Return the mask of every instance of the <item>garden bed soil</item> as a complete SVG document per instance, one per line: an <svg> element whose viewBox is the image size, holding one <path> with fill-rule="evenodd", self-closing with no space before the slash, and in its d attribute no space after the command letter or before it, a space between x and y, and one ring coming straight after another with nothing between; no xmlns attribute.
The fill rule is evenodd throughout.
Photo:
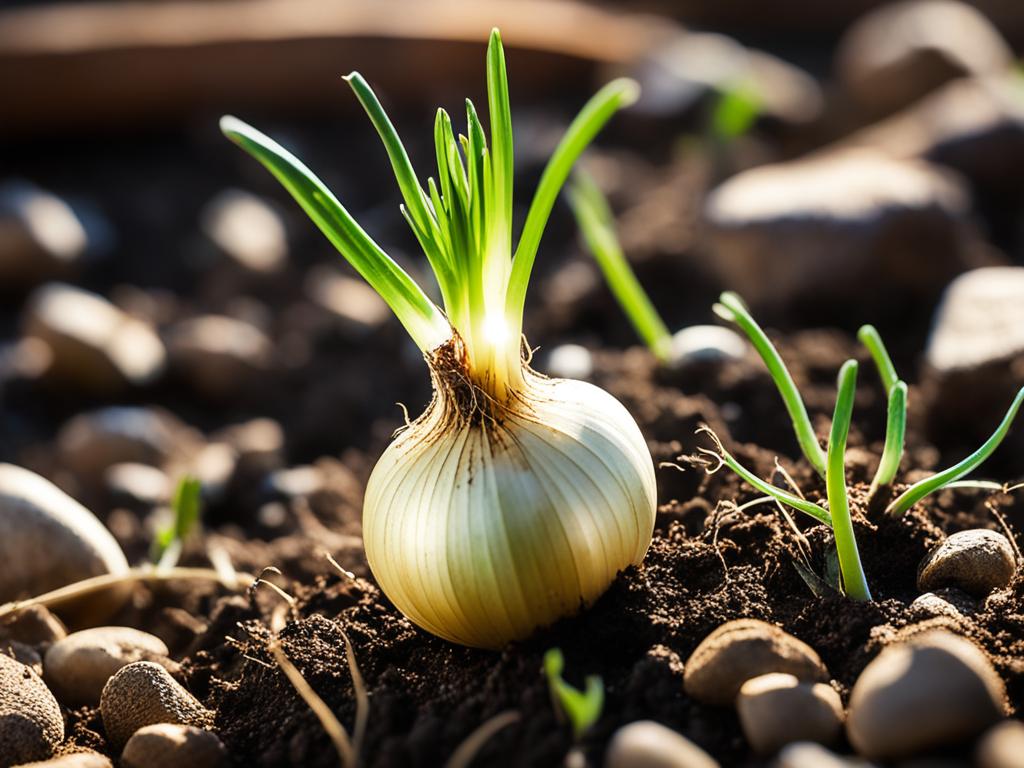
<svg viewBox="0 0 1024 768"><path fill-rule="evenodd" d="M936 494L897 520L865 507L865 491L884 437L884 399L868 364L863 365L847 461L858 540L875 602L862 603L813 594L795 564L808 561L821 574L831 534L826 528L797 519L805 544L773 505L760 505L738 512L726 502L744 503L757 495L725 469L709 475L689 457L711 441L694 430L708 423L743 463L768 477L777 458L812 501L822 497L823 485L804 461L790 461L796 445L779 397L757 358L679 376L660 372L643 349L597 352L595 380L622 400L638 419L658 463L660 505L654 539L643 565L626 570L594 606L498 653L458 647L421 631L400 615L374 584L358 543L332 549L351 579L328 566L317 538L301 532L268 542L235 543L231 550L238 568L280 567L289 578L278 582L297 598L292 609L270 591L224 597L213 587L169 587L140 596L117 621L148 628L166 638L183 665L186 686L216 713L216 726L236 766L336 766L339 760L323 727L274 662L267 646L275 629L287 656L351 731L355 716L355 698L342 633L347 634L369 693L369 718L361 758L365 766L439 766L481 722L510 709L522 717L486 742L476 764L492 766L558 766L571 746L570 729L556 717L541 668L543 653L554 646L565 652L567 679L580 685L587 674L601 674L608 692L601 718L581 742L586 756L596 766L614 729L633 720L652 718L686 735L727 765L756 765L732 710L701 705L683 693L683 667L690 652L713 629L732 618L760 618L782 626L819 652L844 700L860 671L883 645L924 626L945 625L979 643L1007 684L1008 708L1015 713L1024 702L1024 581L1019 573L1008 588L994 593L976 614L959 618L931 618L911 610L919 560L947 533L971 527L1021 529L1024 505L1018 496L966 490ZM840 333L810 332L783 339L782 350L815 418L824 421L833 404L835 374L845 357L860 355L850 338ZM97 711L86 709L72 713L73 744L109 751ZM913 407L904 469L931 469L946 457L915 430ZM358 534L358 498L330 509L313 509L334 530ZM364 483L375 455L349 451L344 464Z"/></svg>

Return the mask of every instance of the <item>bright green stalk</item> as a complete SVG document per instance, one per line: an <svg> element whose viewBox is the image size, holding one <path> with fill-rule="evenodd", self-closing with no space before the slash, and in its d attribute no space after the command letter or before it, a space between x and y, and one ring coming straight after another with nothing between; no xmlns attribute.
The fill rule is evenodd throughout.
<svg viewBox="0 0 1024 768"><path fill-rule="evenodd" d="M893 363L877 330L871 325L864 325L859 330L857 335L862 344L867 348L872 357L879 375L884 391L889 393L898 380L898 376Z"/></svg>
<svg viewBox="0 0 1024 768"><path fill-rule="evenodd" d="M221 129L226 136L257 159L279 180L344 257L384 299L420 349L426 352L444 343L451 335L450 327L444 315L401 267L382 250L358 224L319 178L293 155L267 136L236 118L225 115L220 122Z"/></svg>
<svg viewBox="0 0 1024 768"><path fill-rule="evenodd" d="M564 668L564 657L560 649L552 648L545 653L543 664L553 700L571 722L574 738L578 741L600 718L604 702L604 685L601 677L596 675L587 676L585 689L581 691L566 682L562 676Z"/></svg>
<svg viewBox="0 0 1024 768"><path fill-rule="evenodd" d="M847 596L856 600L872 600L861 563L851 518L845 475L845 449L851 421L858 369L857 361L849 360L840 369L837 397L828 446L826 480L827 495L844 589Z"/></svg>
<svg viewBox="0 0 1024 768"><path fill-rule="evenodd" d="M635 81L623 78L609 83L590 99L570 125L544 170L529 210L513 261L506 300L506 314L511 330L517 340L520 336L527 289L542 234L559 191L579 156L597 133L618 110L635 102L639 94L639 87Z"/></svg>
<svg viewBox="0 0 1024 768"><path fill-rule="evenodd" d="M895 516L903 514L920 500L962 478L983 463L998 447L1008 432L1024 398L1024 388L1021 387L998 427L979 449L948 469L915 483L889 505L886 512Z"/></svg>
<svg viewBox="0 0 1024 768"><path fill-rule="evenodd" d="M719 316L740 326L762 358L782 397L792 422L798 442L805 456L815 470L821 475L825 475L826 457L818 442L800 394L778 351L751 315L740 297L731 291L720 295L719 304L714 305L714 310Z"/></svg>
<svg viewBox="0 0 1024 768"><path fill-rule="evenodd" d="M898 471L904 447L906 424L907 393L908 389L904 381L896 381L889 390L888 401L888 414L884 450L870 488L869 495L873 495L879 489L891 485Z"/></svg>
<svg viewBox="0 0 1024 768"><path fill-rule="evenodd" d="M597 262L614 296L641 338L661 363L667 363L670 357L672 340L670 333L637 279L624 254L615 232L613 216L602 193L589 175L578 171L568 190L568 197L577 222L589 250Z"/></svg>
<svg viewBox="0 0 1024 768"><path fill-rule="evenodd" d="M827 525L832 526L832 518L828 511L819 506L800 497L785 491L763 480L739 463L724 447L716 435L709 429L705 429L715 443L715 450L700 448L701 453L716 457L738 476L757 490L798 511L802 512Z"/></svg>

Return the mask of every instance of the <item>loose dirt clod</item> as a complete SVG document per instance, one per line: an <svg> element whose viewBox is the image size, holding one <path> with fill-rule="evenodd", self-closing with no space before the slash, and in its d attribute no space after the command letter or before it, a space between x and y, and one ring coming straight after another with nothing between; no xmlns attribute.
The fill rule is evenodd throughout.
<svg viewBox="0 0 1024 768"><path fill-rule="evenodd" d="M931 590L943 587L955 587L977 597L983 597L993 590L1007 585L1012 578L1016 567L1015 553L1008 539L998 532L986 529L971 529L952 534L922 561L918 574L918 587L923 590Z"/></svg>
<svg viewBox="0 0 1024 768"><path fill-rule="evenodd" d="M141 728L129 739L122 753L121 764L124 768L179 768L183 766L190 768L218 768L227 762L227 752L219 738L213 732L186 725L160 723Z"/></svg>
<svg viewBox="0 0 1024 768"><path fill-rule="evenodd" d="M92 513L43 477L21 467L0 463L0 564L0 603L40 594L71 583L102 574L127 572L128 564L116 540ZM95 618L105 610L109 613L119 606L114 593L108 593L101 602L94 601L82 607L82 614Z"/></svg>
<svg viewBox="0 0 1024 768"><path fill-rule="evenodd" d="M788 744L795 742L812 742L828 745L834 743L840 735L844 714L839 694L831 687L822 683L803 683L791 674L771 673L747 681L741 688L736 700L737 711L747 740L758 753L765 755L772 754Z"/></svg>
<svg viewBox="0 0 1024 768"><path fill-rule="evenodd" d="M723 624L706 637L693 652L685 665L684 688L690 696L705 703L723 706L731 705L744 682L752 678L774 672L788 673L803 681L817 682L829 680L828 670L814 649L774 625L756 619L739 619Z"/></svg>
<svg viewBox="0 0 1024 768"><path fill-rule="evenodd" d="M53 645L47 652L45 658L45 678L62 703L70 707L98 704L104 687L110 677L123 667L137 661L152 661L168 668L168 649L162 640L148 633L131 628L111 626L93 628L74 633Z"/></svg>
<svg viewBox="0 0 1024 768"><path fill-rule="evenodd" d="M996 725L989 729L979 740L975 750L975 764L980 768L1019 768L1024 758L1024 724L1017 720L1007 720Z"/></svg>
<svg viewBox="0 0 1024 768"><path fill-rule="evenodd" d="M64 723L59 704L40 678L29 668L5 655L0 654L0 765L13 765L49 757L64 738Z"/></svg>
<svg viewBox="0 0 1024 768"><path fill-rule="evenodd" d="M24 764L15 768L114 768L109 758L95 752L79 752L43 761Z"/></svg>
<svg viewBox="0 0 1024 768"><path fill-rule="evenodd" d="M719 763L694 743L680 734L654 721L644 720L634 722L620 728L613 736L607 751L605 763L605 768L717 768Z"/></svg>
<svg viewBox="0 0 1024 768"><path fill-rule="evenodd" d="M1004 715L1004 685L989 660L979 648L969 641L942 629L918 635L908 642L888 647L869 663L856 682L851 693L847 723L847 733L851 743L862 755L871 759L895 759L971 738Z"/></svg>
<svg viewBox="0 0 1024 768"><path fill-rule="evenodd" d="M149 661L140 661L125 666L109 679L102 692L100 707L104 726L111 742L119 751L138 729L157 723L171 723L204 727L211 723L212 715L160 665Z"/></svg>

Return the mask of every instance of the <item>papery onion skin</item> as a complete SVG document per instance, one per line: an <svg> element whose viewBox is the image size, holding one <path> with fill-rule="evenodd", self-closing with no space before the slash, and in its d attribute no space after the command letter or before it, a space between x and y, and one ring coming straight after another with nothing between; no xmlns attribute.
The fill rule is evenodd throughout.
<svg viewBox="0 0 1024 768"><path fill-rule="evenodd" d="M507 406L491 402L475 386L452 384L451 373L432 364L436 395L427 412L395 438L374 468L366 490L363 521L364 544L369 564L384 593L412 622L448 640L469 646L498 649L594 602L623 569L642 560L651 542L656 511L656 485L653 463L641 432L627 410L610 394L586 382L545 378L525 368L525 385Z"/></svg>

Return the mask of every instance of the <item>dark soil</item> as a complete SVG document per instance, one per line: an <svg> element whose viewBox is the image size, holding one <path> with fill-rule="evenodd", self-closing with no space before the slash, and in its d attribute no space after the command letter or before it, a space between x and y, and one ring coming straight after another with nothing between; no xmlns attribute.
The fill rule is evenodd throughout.
<svg viewBox="0 0 1024 768"><path fill-rule="evenodd" d="M848 459L858 539L875 602L855 603L838 596L815 596L795 565L807 561L821 574L831 539L828 529L797 520L812 550L803 556L795 532L768 504L736 513L726 502L744 503L757 495L724 469L710 476L685 459L709 439L693 435L698 424L710 424L743 462L768 477L777 456L810 499L821 498L822 485L805 462L786 459L794 444L777 395L755 360L734 364L685 383L684 391L659 378L645 351L601 354L597 379L637 414L658 462L675 462L659 469L661 504L654 541L642 566L625 571L594 607L498 654L453 646L418 629L400 615L374 585L358 546L337 552L342 565L360 575L350 581L327 566L311 537L300 534L232 551L240 568L273 564L304 578L282 584L297 597L293 610L267 590L255 595L214 598L210 589L157 594L121 619L171 637L184 664L187 687L216 712L216 725L237 765L335 766L338 759L322 726L276 665L266 646L276 626L285 652L350 730L355 720L355 701L342 632L347 633L369 692L370 712L362 758L370 766L439 766L474 728L501 711L517 709L524 717L492 738L481 754L478 765L557 766L571 746L569 730L555 715L541 668L542 655L553 646L564 650L568 680L580 683L586 674L600 673L608 693L602 717L583 742L584 750L595 765L614 729L635 719L652 718L681 731L728 765L755 764L732 711L700 705L683 694L683 665L696 644L720 623L745 616L779 624L818 650L844 697L866 663L884 645L919 623L944 625L977 641L1005 679L1012 712L1024 704L1024 577L991 596L981 611L963 620L933 619L910 612L918 563L944 533L969 527L1022 526L1024 505L1018 498L970 491L944 492L895 520L873 513L865 516L864 493L879 446L880 390L867 378L858 397L858 419ZM791 337L783 348L814 412L828 408L834 392L831 373L854 347L844 335L812 333ZM74 740L103 750L102 726L94 711L75 713ZM910 457L934 461L938 454L911 431ZM734 441L736 434L779 450ZM357 516L357 504L341 506ZM684 394L695 387L706 395ZM345 529L357 531L356 518Z"/></svg>

